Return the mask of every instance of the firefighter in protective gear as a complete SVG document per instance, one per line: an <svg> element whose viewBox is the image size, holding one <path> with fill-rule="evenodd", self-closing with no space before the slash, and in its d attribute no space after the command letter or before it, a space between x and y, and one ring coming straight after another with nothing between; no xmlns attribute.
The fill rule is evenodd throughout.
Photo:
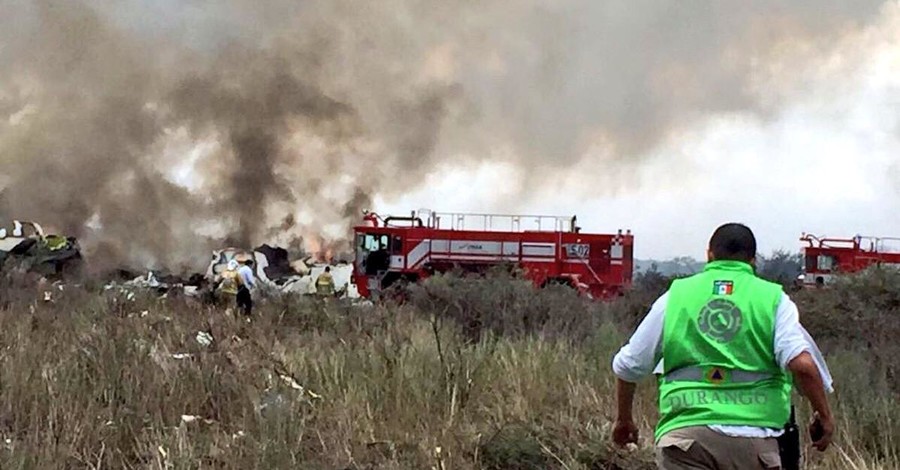
<svg viewBox="0 0 900 470"><path fill-rule="evenodd" d="M224 294L236 296L238 291L238 271L237 273L238 263L236 260L232 259L228 263L225 270L221 274L221 280L219 284L219 291Z"/></svg>
<svg viewBox="0 0 900 470"><path fill-rule="evenodd" d="M326 267L323 272L318 277L316 281L316 293L321 297L329 297L334 296L335 290L335 285L333 277L330 271L330 267Z"/></svg>

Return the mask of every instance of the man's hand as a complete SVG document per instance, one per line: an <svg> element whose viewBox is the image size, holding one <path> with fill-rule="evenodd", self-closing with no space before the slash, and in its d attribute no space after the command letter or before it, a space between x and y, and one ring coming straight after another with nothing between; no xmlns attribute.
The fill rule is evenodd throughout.
<svg viewBox="0 0 900 470"><path fill-rule="evenodd" d="M810 436L813 440L813 447L820 451L825 451L829 446L832 440L835 426L833 420L830 416L824 417L824 418L816 414L813 419L809 427Z"/></svg>
<svg viewBox="0 0 900 470"><path fill-rule="evenodd" d="M803 352L789 362L788 366L794 376L796 384L803 394L810 402L815 413L815 418L809 428L810 436L813 441L813 446L820 451L824 451L830 445L834 430L834 423L825 392L824 386L818 368L811 355L807 352Z"/></svg>
<svg viewBox="0 0 900 470"><path fill-rule="evenodd" d="M630 443L637 443L639 432L637 427L632 420L616 420L613 432L613 441L619 446L623 447Z"/></svg>
<svg viewBox="0 0 900 470"><path fill-rule="evenodd" d="M638 430L634 422L632 412L632 408L636 387L636 383L627 382L619 378L617 381L617 417L613 432L613 439L616 444L623 447L629 443L636 443L638 436Z"/></svg>

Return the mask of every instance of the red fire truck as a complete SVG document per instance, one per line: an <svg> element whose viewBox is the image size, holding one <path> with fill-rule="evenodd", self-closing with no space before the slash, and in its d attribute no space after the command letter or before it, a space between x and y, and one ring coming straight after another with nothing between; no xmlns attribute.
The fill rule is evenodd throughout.
<svg viewBox="0 0 900 470"><path fill-rule="evenodd" d="M803 233L800 240L808 244L802 249L805 261L802 275L804 286L823 286L831 282L835 275L843 273L854 273L876 264L900 264L900 238L876 237L858 235L852 238L821 238Z"/></svg>
<svg viewBox="0 0 900 470"><path fill-rule="evenodd" d="M582 233L574 216L545 216L435 213L425 209L403 217L390 216L382 218L377 213L365 212L362 225L354 227L356 245L353 281L362 297L377 298L388 288L398 282L416 282L436 273L457 269L467 272L482 272L491 267L506 264L520 267L538 288L553 283L565 284L592 298L610 298L623 292L631 283L633 264L633 237L630 230L613 234L594 234Z"/></svg>

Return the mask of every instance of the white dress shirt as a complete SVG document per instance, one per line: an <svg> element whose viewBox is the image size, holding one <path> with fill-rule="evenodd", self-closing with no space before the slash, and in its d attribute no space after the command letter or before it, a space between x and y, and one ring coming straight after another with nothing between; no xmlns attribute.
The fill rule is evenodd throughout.
<svg viewBox="0 0 900 470"><path fill-rule="evenodd" d="M659 374L663 373L662 351L663 321L668 298L667 292L657 300L630 339L615 356L612 364L615 375L624 381L637 382L652 373ZM797 307L787 294L783 294L776 312L774 340L776 361L786 371L788 363L805 351L812 355L817 365L827 392L833 392L833 381L823 357L817 345L799 321L799 313ZM727 426L711 425L710 428L725 435L740 437L775 437L780 435L784 430L747 426Z"/></svg>
<svg viewBox="0 0 900 470"><path fill-rule="evenodd" d="M238 269L238 274L241 278L242 284L246 286L248 289L252 289L256 287L255 279L253 271L249 266L245 265L241 265Z"/></svg>

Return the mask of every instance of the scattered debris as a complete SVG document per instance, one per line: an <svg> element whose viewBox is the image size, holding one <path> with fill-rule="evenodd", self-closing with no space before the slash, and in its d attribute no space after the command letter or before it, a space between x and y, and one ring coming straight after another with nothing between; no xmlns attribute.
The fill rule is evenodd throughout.
<svg viewBox="0 0 900 470"><path fill-rule="evenodd" d="M126 301L130 302L134 302L136 297L134 292L130 289L118 285L114 283L111 283L104 286L104 290L108 292L114 292L122 297ZM119 297L114 297L113 302L118 301Z"/></svg>
<svg viewBox="0 0 900 470"><path fill-rule="evenodd" d="M193 358L194 356L193 354L187 353L175 353L170 356L175 359L180 360L184 359Z"/></svg>
<svg viewBox="0 0 900 470"><path fill-rule="evenodd" d="M293 257L285 248L264 244L250 250L232 247L214 251L206 272L186 275L176 275L157 270L135 271L127 269L117 269L109 273L104 290L120 294L113 301L135 302L136 292L145 291L154 292L162 298L177 294L209 301L215 300L217 284L221 281L221 275L230 260L254 260L253 269L263 294L288 294L315 295L315 280L328 265L335 279L336 297L359 298L351 279L353 265L340 261L333 265L317 264L308 256ZM32 272L43 276L42 280L53 277L59 277L73 269L81 269L82 258L79 245L75 238L46 234L38 223L14 221L11 227L0 226L0 268L12 270L23 273ZM43 295L45 303L55 301L54 297L48 289ZM54 283L61 292L64 285Z"/></svg>
<svg viewBox="0 0 900 470"><path fill-rule="evenodd" d="M211 345L213 341L213 337L210 333L203 331L199 331L196 336L196 341L203 346L207 347Z"/></svg>
<svg viewBox="0 0 900 470"><path fill-rule="evenodd" d="M241 261L250 259L254 261L253 270L263 290L272 293L297 293L305 295L315 295L314 281L327 266L331 266L337 288L336 297L358 297L355 287L350 282L353 266L342 262L333 266L325 264L314 264L310 258L290 260L289 253L284 248L262 245L250 251L232 247L214 251L206 273L207 280L216 286L221 280L221 275L231 260Z"/></svg>
<svg viewBox="0 0 900 470"><path fill-rule="evenodd" d="M128 270L121 269L112 273L113 280L106 284L105 289L108 290L117 288L121 291L129 291L139 290L152 291L164 298L172 291L179 291L188 296L195 297L200 295L207 284L205 277L201 274L195 274L185 277L168 274L152 270L143 275L136 276ZM121 279L130 279L124 281Z"/></svg>
<svg viewBox="0 0 900 470"><path fill-rule="evenodd" d="M82 259L78 243L75 238L56 235L47 235L39 224L32 222L13 220L10 227L0 226L0 267L7 269L40 274L46 277L60 277L71 272L75 272L80 268Z"/></svg>
<svg viewBox="0 0 900 470"><path fill-rule="evenodd" d="M292 377L283 374L279 376L284 382L288 384L291 388L307 394L312 398L316 399L320 399L323 397L307 389L301 385Z"/></svg>

